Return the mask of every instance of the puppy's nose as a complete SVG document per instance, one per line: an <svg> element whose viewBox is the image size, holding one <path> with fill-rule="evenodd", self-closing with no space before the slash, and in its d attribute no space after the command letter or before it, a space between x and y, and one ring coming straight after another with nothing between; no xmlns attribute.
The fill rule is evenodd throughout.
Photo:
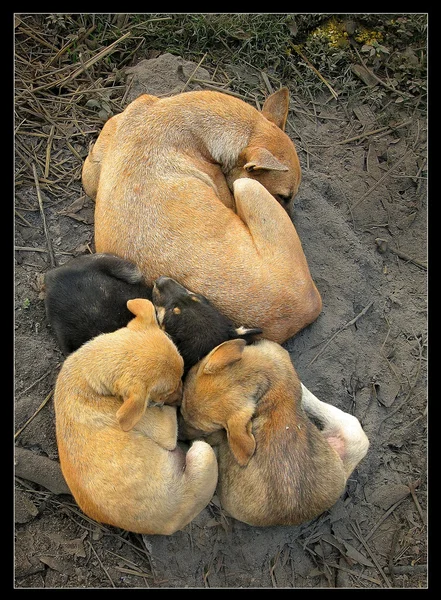
<svg viewBox="0 0 441 600"><path fill-rule="evenodd" d="M183 386L182 381L181 381L176 391L169 395L166 402L167 404L176 406L181 404L182 397L183 391Z"/></svg>

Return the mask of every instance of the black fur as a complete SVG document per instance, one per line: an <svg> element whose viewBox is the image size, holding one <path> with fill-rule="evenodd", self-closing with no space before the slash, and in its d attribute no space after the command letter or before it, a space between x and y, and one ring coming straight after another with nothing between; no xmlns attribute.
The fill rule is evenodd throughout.
<svg viewBox="0 0 441 600"><path fill-rule="evenodd" d="M98 253L78 257L61 266L47 272L45 278L46 295L45 302L47 318L61 349L66 356L94 337L102 333L108 333L125 326L134 316L126 307L127 300L137 298L147 298L155 304L160 324L177 346L184 360L184 373L219 344L230 339L241 338L251 341L257 335L262 333L261 329L236 328L232 321L220 313L204 296L190 292L176 281L167 277L160 277L155 283L153 289L145 284L140 271L135 264L111 254Z"/></svg>
<svg viewBox="0 0 441 600"><path fill-rule="evenodd" d="M195 364L221 343L232 339L241 338L252 341L256 335L261 334L263 330L256 328L250 329L236 328L233 322L217 310L204 296L190 292L176 281L168 277L161 277L154 282L152 297L162 326L175 342L184 360L184 374Z"/></svg>
<svg viewBox="0 0 441 600"><path fill-rule="evenodd" d="M63 265L47 272L45 278L45 304L47 317L61 350L67 355L92 338L102 333L109 333L127 325L134 316L126 306L128 299L145 298L152 300L152 288L145 284L140 271L135 264L113 255L103 253L86 255L75 258Z"/></svg>

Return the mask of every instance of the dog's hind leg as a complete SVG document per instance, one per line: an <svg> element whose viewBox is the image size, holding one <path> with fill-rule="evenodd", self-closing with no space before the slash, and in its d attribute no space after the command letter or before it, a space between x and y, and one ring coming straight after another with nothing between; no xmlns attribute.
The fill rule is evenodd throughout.
<svg viewBox="0 0 441 600"><path fill-rule="evenodd" d="M336 407L321 401L302 384L302 406L307 415L313 419L319 422L322 427L321 431L329 443L337 452L340 456L344 466L346 477L350 475L357 465L365 456L369 447L369 441L362 428L360 423L356 417L342 411Z"/></svg>
<svg viewBox="0 0 441 600"><path fill-rule="evenodd" d="M303 256L303 252L300 241L289 215L268 191L258 181L248 178L239 178L233 182L233 188L237 214L248 228L255 244L259 250L268 253L268 248L284 250L279 245L282 238L284 248L288 244L287 251L296 253L296 255Z"/></svg>
<svg viewBox="0 0 441 600"><path fill-rule="evenodd" d="M238 178L233 185L237 214L245 224L249 231L255 246L263 262L269 265L274 265L283 281L285 303L297 306L297 331L314 321L320 313L322 308L322 302L320 294L311 276L306 258L297 232L287 212L261 184L255 180L247 178Z"/></svg>
<svg viewBox="0 0 441 600"><path fill-rule="evenodd" d="M186 454L186 460L182 477L181 487L182 495L182 502L176 518L171 520L170 527L176 531L183 528L203 510L207 506L211 499L216 488L218 477L218 468L216 456L211 446L204 441L200 440L195 440Z"/></svg>
<svg viewBox="0 0 441 600"><path fill-rule="evenodd" d="M86 193L91 199L95 200L97 194L101 169L101 164L108 146L114 135L120 114L113 116L107 121L85 160L82 170L82 184Z"/></svg>

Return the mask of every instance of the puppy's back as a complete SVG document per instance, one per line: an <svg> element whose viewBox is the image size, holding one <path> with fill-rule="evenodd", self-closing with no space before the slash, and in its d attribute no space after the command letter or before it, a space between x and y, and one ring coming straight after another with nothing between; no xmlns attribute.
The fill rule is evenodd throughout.
<svg viewBox="0 0 441 600"><path fill-rule="evenodd" d="M134 263L107 253L79 256L65 264L47 272L45 278L45 305L47 317L61 350L66 355L76 350L87 341L100 334L114 331L126 325L133 316L127 307L127 300L135 298L144 298L151 299L151 288L144 283L141 272Z"/></svg>

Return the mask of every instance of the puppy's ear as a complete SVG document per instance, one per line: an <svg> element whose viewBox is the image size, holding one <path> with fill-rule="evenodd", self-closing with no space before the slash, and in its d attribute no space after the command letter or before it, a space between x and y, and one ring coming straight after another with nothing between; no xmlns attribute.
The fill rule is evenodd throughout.
<svg viewBox="0 0 441 600"><path fill-rule="evenodd" d="M144 414L148 403L148 398L141 399L137 394L130 394L124 401L122 405L118 410L116 414L117 419L123 431L130 431L140 420Z"/></svg>
<svg viewBox="0 0 441 600"><path fill-rule="evenodd" d="M264 103L262 110L262 114L270 121L279 127L283 132L285 129L289 107L289 88L283 87L268 97Z"/></svg>
<svg viewBox="0 0 441 600"><path fill-rule="evenodd" d="M245 408L235 412L226 422L226 428L229 446L239 465L246 466L253 455L255 451L256 445L255 439L252 433L252 423L251 419L253 412L253 408Z"/></svg>
<svg viewBox="0 0 441 600"><path fill-rule="evenodd" d="M250 172L262 170L268 170L287 171L290 169L279 161L267 148L256 147L247 149L246 156L247 161L243 168L247 171Z"/></svg>
<svg viewBox="0 0 441 600"><path fill-rule="evenodd" d="M127 300L127 307L136 317L130 321L127 326L133 330L142 330L151 325L158 324L154 305L149 300L142 298Z"/></svg>
<svg viewBox="0 0 441 600"><path fill-rule="evenodd" d="M232 337L242 338L246 340L251 339L256 335L262 334L263 330L259 328L246 328L242 326L239 327L234 329Z"/></svg>
<svg viewBox="0 0 441 600"><path fill-rule="evenodd" d="M206 374L213 374L218 372L222 369L237 362L242 358L242 354L247 341L243 339L236 339L224 342L215 348L209 353L207 361L204 366L203 371Z"/></svg>

